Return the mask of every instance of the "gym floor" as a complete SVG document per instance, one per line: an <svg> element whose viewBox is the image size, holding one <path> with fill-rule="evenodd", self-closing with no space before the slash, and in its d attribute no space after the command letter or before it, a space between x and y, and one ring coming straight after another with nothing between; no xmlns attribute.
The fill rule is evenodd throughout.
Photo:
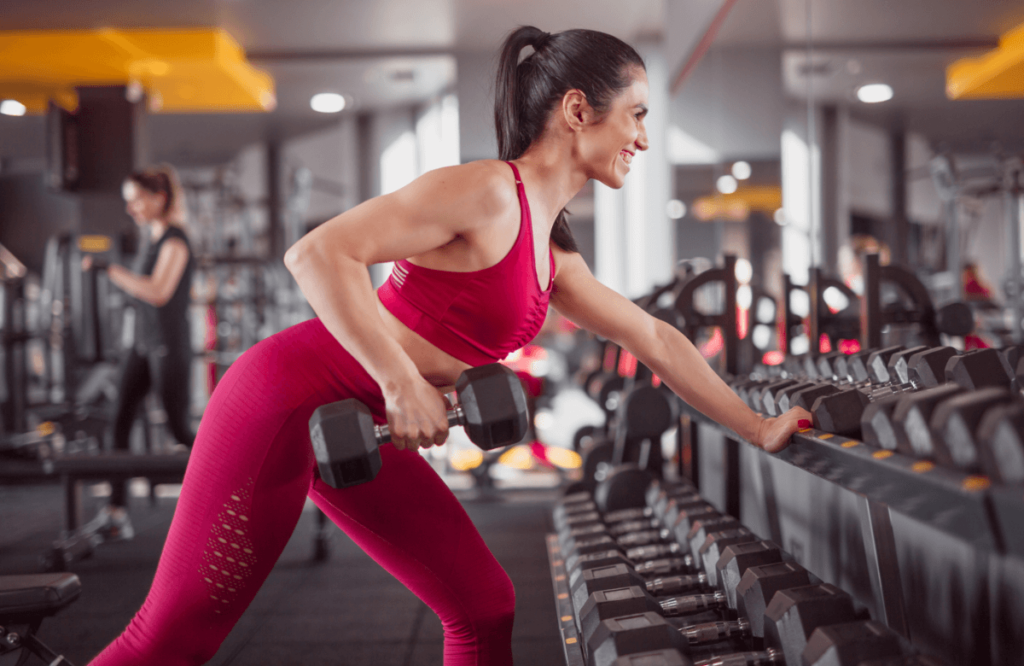
<svg viewBox="0 0 1024 666"><path fill-rule="evenodd" d="M278 563L253 603L210 664L215 665L333 666L371 664L378 666L426 666L442 664L442 628L436 616L408 590L366 556L338 529L331 525L331 555L325 563L311 561L316 511L306 510ZM78 666L83 666L124 628L145 598L174 509L175 498L161 497L154 506L145 498L133 497L131 509L136 535L132 541L102 545L91 558L71 565L83 583L82 596L61 614L44 622L40 638ZM493 498L479 497L475 491L456 491L490 548L510 575L517 593L513 648L515 663L537 666L564 664L543 537L550 529L550 509L556 490L507 490ZM0 533L0 573L40 573L39 558L63 524L63 496L59 485L0 487L0 505L4 511ZM93 516L94 507L86 505L86 516Z"/></svg>

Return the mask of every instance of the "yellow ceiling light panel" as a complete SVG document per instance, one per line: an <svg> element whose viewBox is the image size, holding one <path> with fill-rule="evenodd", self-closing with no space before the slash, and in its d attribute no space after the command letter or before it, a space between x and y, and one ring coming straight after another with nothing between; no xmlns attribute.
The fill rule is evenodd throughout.
<svg viewBox="0 0 1024 666"><path fill-rule="evenodd" d="M1007 99L1024 97L1024 23L1001 36L998 48L980 57L959 59L947 68L946 94L951 99Z"/></svg>
<svg viewBox="0 0 1024 666"><path fill-rule="evenodd" d="M76 86L140 84L150 96L151 110L167 113L208 112L266 112L276 107L273 77L249 64L239 44L226 32L220 29L142 30L101 29L86 31L24 31L0 32L0 98L19 99L31 113L43 113L49 99L71 110L77 106Z"/></svg>
<svg viewBox="0 0 1024 666"><path fill-rule="evenodd" d="M747 219L751 211L770 213L782 206L782 198L781 187L774 186L754 186L744 187L731 194L717 194L700 198L695 201L692 207L695 216L702 221L721 219L736 221L743 221Z"/></svg>

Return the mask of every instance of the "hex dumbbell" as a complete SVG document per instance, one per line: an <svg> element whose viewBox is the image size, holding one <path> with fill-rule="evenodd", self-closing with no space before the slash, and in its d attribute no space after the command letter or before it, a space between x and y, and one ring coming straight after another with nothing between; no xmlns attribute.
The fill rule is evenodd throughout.
<svg viewBox="0 0 1024 666"><path fill-rule="evenodd" d="M387 425L375 425L369 409L358 400L349 399L317 407L309 421L310 437L321 478L331 487L342 488L365 483L375 478L382 465L379 446L390 441L391 436ZM519 379L508 367L495 363L465 370L456 381L458 405L447 413L449 426L462 425L473 443L486 451L516 443L526 435L528 427L528 414L526 397Z"/></svg>

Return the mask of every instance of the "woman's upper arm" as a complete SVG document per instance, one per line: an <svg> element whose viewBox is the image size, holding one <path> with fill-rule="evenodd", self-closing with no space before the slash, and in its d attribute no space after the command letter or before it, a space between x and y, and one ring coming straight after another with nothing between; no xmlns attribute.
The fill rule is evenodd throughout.
<svg viewBox="0 0 1024 666"><path fill-rule="evenodd" d="M505 209L516 192L501 180L501 172L484 161L430 171L399 190L367 201L317 227L301 239L289 252L292 256L303 251L329 248L331 253L341 253L366 265L408 258L445 245Z"/></svg>
<svg viewBox="0 0 1024 666"><path fill-rule="evenodd" d="M656 320L631 301L603 284L596 279L580 255L555 249L557 270L551 304L561 314L581 327L617 343L636 353L656 336Z"/></svg>
<svg viewBox="0 0 1024 666"><path fill-rule="evenodd" d="M151 277L153 292L153 305L162 306L170 300L178 286L189 260L189 251L185 242L177 238L172 238L165 241L161 247Z"/></svg>

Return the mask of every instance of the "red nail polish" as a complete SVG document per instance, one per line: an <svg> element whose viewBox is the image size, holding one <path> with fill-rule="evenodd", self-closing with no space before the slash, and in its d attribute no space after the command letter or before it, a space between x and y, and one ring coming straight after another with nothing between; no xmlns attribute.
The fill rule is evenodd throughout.
<svg viewBox="0 0 1024 666"><path fill-rule="evenodd" d="M797 421L800 428L810 428L812 424L811 425L811 421L805 419L801 419Z"/></svg>

